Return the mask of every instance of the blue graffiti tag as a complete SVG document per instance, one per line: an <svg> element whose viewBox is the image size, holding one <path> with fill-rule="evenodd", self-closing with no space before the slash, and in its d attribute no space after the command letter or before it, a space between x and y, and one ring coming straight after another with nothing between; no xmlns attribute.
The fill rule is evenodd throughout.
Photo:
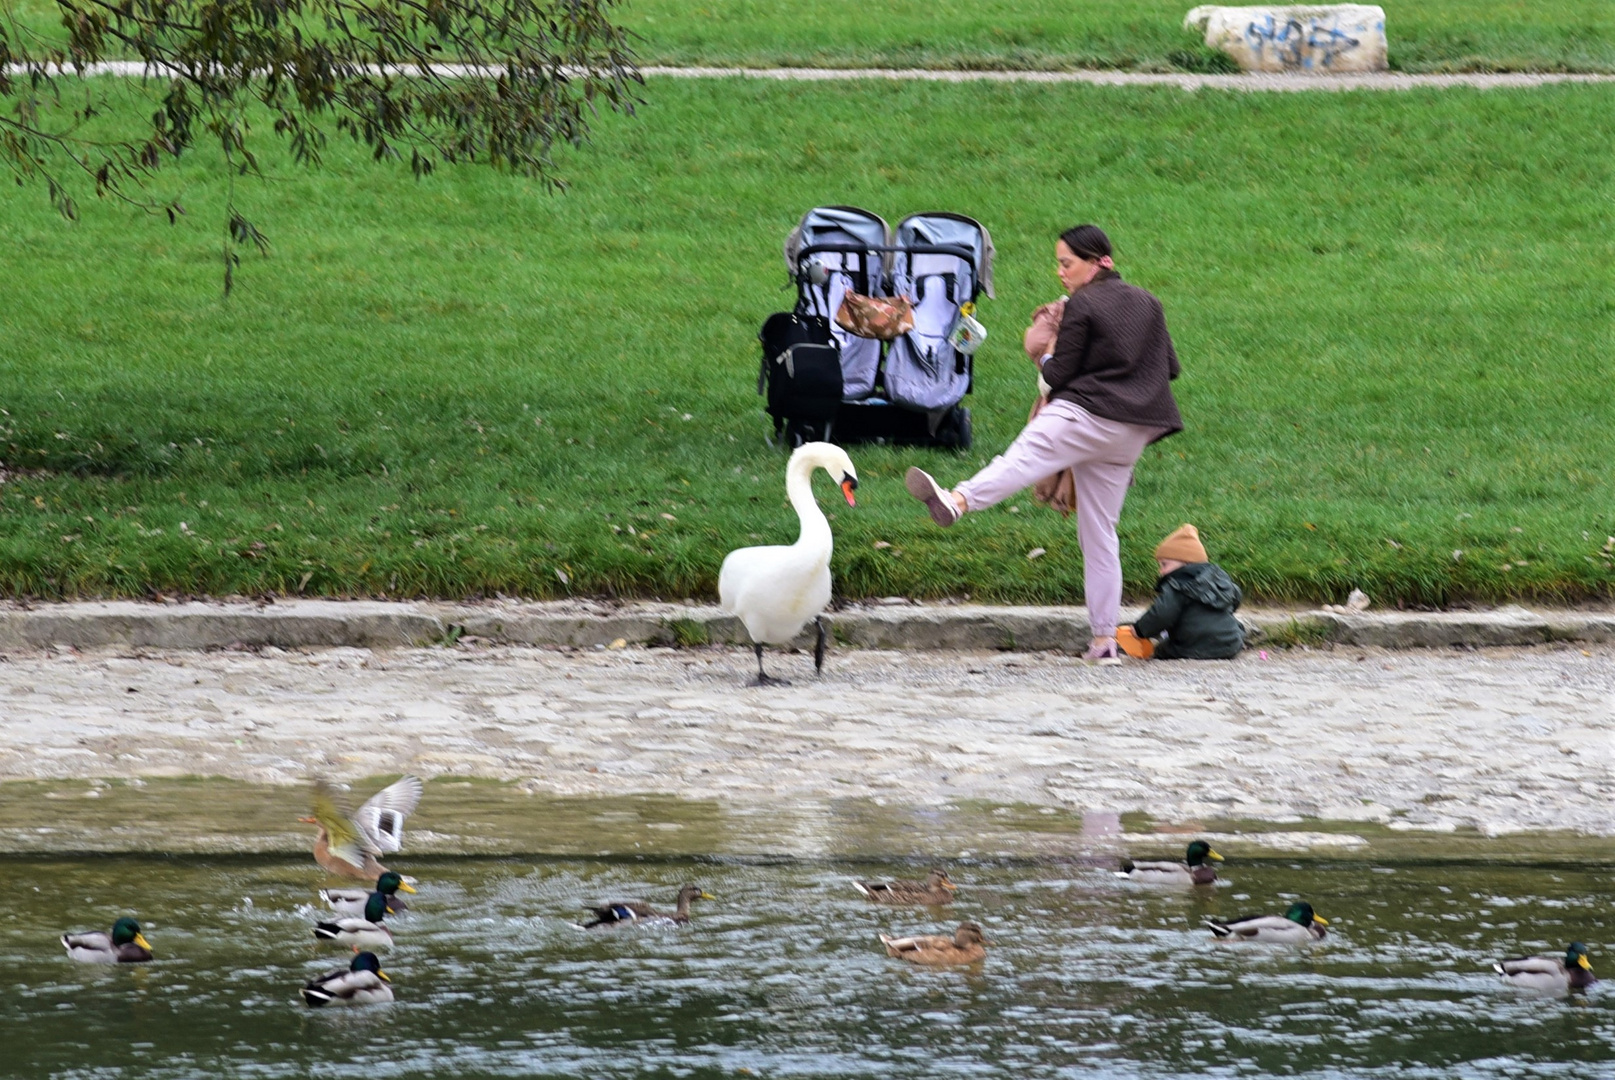
<svg viewBox="0 0 1615 1080"><path fill-rule="evenodd" d="M1270 48L1281 65L1286 67L1310 69L1316 61L1325 67L1331 66L1336 58L1358 47L1362 42L1336 27L1313 20L1310 29L1293 17L1281 22L1270 14L1249 22L1244 38L1254 54L1259 58Z"/></svg>

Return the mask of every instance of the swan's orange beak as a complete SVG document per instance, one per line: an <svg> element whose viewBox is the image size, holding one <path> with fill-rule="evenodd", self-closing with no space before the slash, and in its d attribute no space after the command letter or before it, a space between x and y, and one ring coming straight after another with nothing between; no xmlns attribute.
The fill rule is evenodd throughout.
<svg viewBox="0 0 1615 1080"><path fill-rule="evenodd" d="M849 506L856 506L856 501L853 493L858 486L855 478L849 476L843 478L840 486L842 491Z"/></svg>

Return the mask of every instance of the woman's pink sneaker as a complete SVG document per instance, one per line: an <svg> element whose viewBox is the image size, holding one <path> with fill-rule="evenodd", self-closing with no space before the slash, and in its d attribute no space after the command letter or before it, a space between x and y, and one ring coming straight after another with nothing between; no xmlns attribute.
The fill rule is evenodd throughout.
<svg viewBox="0 0 1615 1080"><path fill-rule="evenodd" d="M912 466L907 472L905 479L906 489L911 495L925 504L933 521L940 527L947 527L959 520L961 514L950 492L940 486L927 472Z"/></svg>
<svg viewBox="0 0 1615 1080"><path fill-rule="evenodd" d="M1116 642L1112 641L1106 645L1092 644L1084 654L1082 659L1093 662L1100 666L1118 666L1123 662Z"/></svg>

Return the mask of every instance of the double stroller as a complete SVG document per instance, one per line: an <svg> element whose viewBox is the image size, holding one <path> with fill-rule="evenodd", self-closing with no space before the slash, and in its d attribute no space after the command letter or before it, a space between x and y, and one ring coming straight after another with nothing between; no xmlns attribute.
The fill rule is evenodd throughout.
<svg viewBox="0 0 1615 1080"><path fill-rule="evenodd" d="M809 210L785 242L784 256L798 293L795 310L772 315L761 328L762 364L758 382L778 439L791 448L808 441L867 442L969 448L972 441L970 411L959 403L973 385L973 347L958 348L961 316L969 316L980 293L992 297L993 244L985 228L969 217L941 212L910 215L891 228L877 215L854 207L828 206ZM913 304L913 328L888 341L856 336L836 323L835 317L848 291L872 297L907 297Z"/></svg>

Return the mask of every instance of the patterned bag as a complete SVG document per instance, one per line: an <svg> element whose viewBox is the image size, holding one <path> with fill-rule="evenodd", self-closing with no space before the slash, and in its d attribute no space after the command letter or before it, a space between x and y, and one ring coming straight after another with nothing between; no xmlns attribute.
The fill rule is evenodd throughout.
<svg viewBox="0 0 1615 1080"><path fill-rule="evenodd" d="M911 301L905 297L872 297L849 291L844 294L835 316L835 322L841 328L858 337L891 341L914 329L914 315Z"/></svg>

